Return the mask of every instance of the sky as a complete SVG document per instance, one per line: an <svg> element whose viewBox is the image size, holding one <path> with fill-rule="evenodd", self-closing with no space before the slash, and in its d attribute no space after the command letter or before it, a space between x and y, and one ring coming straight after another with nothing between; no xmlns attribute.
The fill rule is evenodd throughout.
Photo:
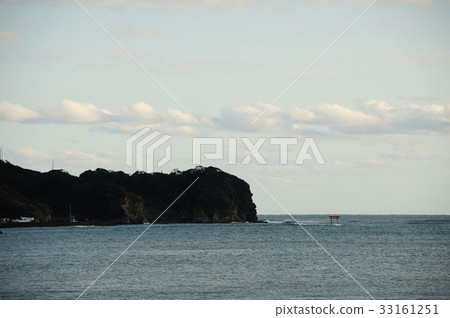
<svg viewBox="0 0 450 318"><path fill-rule="evenodd" d="M42 171L61 168L74 175L99 167L133 173L137 169L126 165L126 140L145 127L170 135L171 160L157 170L168 173L175 169L185 170L194 167L192 145L195 138L223 138L223 159L208 159L203 155L214 150L211 145L202 147L201 165L216 166L249 182L259 214L311 214L315 213L354 214L450 214L450 19L450 0L392 0L388 1L342 0L170 0L166 1L116 0L17 0L0 0L0 139L4 159L26 168ZM306 138L312 138L326 164L319 164L310 148L311 160L294 163ZM280 162L281 148L273 140L280 138L296 138L297 144L289 145L286 165ZM247 146L260 140L259 152L266 163L261 165ZM227 158L236 139L236 164L230 163ZM163 147L155 152L155 158L165 155Z"/></svg>

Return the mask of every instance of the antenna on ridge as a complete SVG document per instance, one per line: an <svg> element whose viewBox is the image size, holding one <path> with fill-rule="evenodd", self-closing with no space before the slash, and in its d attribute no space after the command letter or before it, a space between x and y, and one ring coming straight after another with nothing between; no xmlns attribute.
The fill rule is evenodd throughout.
<svg viewBox="0 0 450 318"><path fill-rule="evenodd" d="M0 161L4 161L3 158L3 145L0 145Z"/></svg>
<svg viewBox="0 0 450 318"><path fill-rule="evenodd" d="M50 170L54 170L54 160L52 160L52 169Z"/></svg>

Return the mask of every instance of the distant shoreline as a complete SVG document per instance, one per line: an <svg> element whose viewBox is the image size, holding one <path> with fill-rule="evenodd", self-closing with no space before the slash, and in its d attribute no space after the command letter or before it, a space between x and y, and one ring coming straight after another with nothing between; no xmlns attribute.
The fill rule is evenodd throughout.
<svg viewBox="0 0 450 318"><path fill-rule="evenodd" d="M124 223L113 222L107 221L87 221L85 222L66 222L44 223L38 223L34 222L26 223L6 223L0 224L0 228L12 228L33 227L50 227L71 226L75 226L79 225L84 226L114 226L119 225Z"/></svg>
<svg viewBox="0 0 450 318"><path fill-rule="evenodd" d="M83 226L107 226L130 225L137 225L150 224L148 223L124 223L109 221L87 221L83 222L69 222L47 223L38 223L34 222L26 223L6 223L0 224L0 228L15 228L38 227L48 227ZM197 223L191 222L178 223L174 222L173 223L167 222L157 222L154 224L216 224L239 223L249 223L247 222L195 222ZM249 222L252 223L268 223L263 220L259 220L256 222Z"/></svg>

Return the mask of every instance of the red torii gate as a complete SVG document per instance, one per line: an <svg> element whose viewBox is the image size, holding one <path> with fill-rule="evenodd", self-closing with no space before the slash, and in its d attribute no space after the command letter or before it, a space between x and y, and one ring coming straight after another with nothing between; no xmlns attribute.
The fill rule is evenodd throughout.
<svg viewBox="0 0 450 318"><path fill-rule="evenodd" d="M339 220L340 216L329 216L330 220L330 224L333 224L333 219L336 219L337 224L339 224Z"/></svg>

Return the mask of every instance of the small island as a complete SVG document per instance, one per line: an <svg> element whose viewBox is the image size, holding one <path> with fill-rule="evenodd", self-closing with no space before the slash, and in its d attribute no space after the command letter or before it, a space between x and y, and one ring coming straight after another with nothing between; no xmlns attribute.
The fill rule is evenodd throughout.
<svg viewBox="0 0 450 318"><path fill-rule="evenodd" d="M256 206L253 202L249 185L243 180L214 167L198 167L181 172L175 169L171 174L137 172L131 175L118 171L110 171L100 168L83 172L79 177L73 176L63 170L53 170L44 173L22 168L5 161L0 161L0 227L25 226L54 226L83 224L107 225L153 223L216 223L239 222L257 222ZM196 179L198 179L172 206L173 201Z"/></svg>

